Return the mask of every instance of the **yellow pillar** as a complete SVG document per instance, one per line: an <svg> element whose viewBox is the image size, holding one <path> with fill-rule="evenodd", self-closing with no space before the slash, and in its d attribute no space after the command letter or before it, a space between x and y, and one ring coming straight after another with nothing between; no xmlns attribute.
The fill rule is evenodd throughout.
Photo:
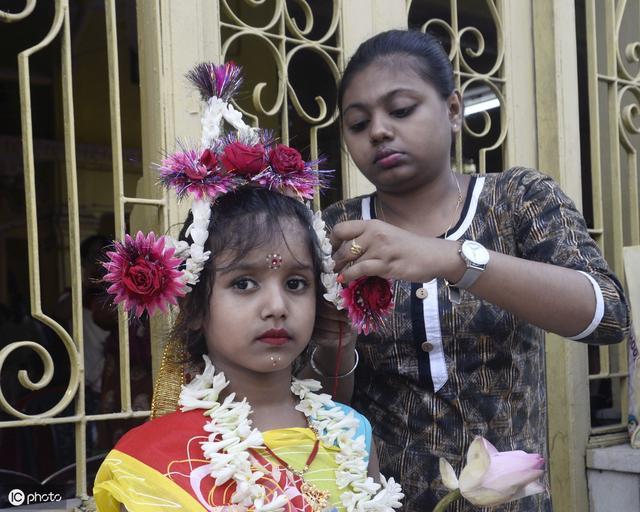
<svg viewBox="0 0 640 512"><path fill-rule="evenodd" d="M343 55L342 70L360 43L377 33L392 29L407 29L406 0L342 0L341 5L341 36ZM342 172L343 194L344 198L367 194L373 192L374 188L362 175L345 149L342 156Z"/></svg>
<svg viewBox="0 0 640 512"><path fill-rule="evenodd" d="M535 71L538 150L538 165L541 170L553 176L580 208L581 204L580 146L579 131L575 19L574 3L563 0L536 0L531 2L533 11L535 59ZM590 425L587 350L586 345L565 340L556 335L548 335L546 348L549 439L549 463L551 474L551 490L554 509L560 511L587 512L588 506L585 459Z"/></svg>
<svg viewBox="0 0 640 512"><path fill-rule="evenodd" d="M184 140L200 141L200 102L196 92L189 88L185 79L185 73L200 61L220 61L219 12L218 2L207 0L144 0L137 2L137 17L139 45L143 168L143 177L138 184L136 196L148 198L163 196L157 184L157 174L151 166L161 159L164 151L170 151L175 148L176 136ZM165 233L170 226L170 233L175 237L186 217L188 204L179 205L174 194L166 194L164 211L158 212L148 207L136 207L132 213L131 227L134 232L139 229ZM170 322L167 318L155 317L152 321L152 365L154 377L157 372Z"/></svg>

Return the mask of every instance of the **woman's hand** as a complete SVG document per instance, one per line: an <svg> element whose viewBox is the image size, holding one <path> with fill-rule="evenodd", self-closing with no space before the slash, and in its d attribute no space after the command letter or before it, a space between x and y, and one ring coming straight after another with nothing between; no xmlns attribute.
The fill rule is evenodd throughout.
<svg viewBox="0 0 640 512"><path fill-rule="evenodd" d="M337 352L340 336L342 337L342 347L347 347L355 344L357 338L357 334L352 328L345 310L339 311L331 304L325 301L320 301L317 306L316 313L316 320L312 339L323 349L332 349Z"/></svg>
<svg viewBox="0 0 640 512"><path fill-rule="evenodd" d="M436 277L444 277L455 282L464 271L463 262L458 253L459 243L437 238L420 236L378 220L343 222L335 225L330 236L333 247L337 249L332 257L336 263L335 271L341 273L344 283L366 275L397 279L413 282L427 282Z"/></svg>

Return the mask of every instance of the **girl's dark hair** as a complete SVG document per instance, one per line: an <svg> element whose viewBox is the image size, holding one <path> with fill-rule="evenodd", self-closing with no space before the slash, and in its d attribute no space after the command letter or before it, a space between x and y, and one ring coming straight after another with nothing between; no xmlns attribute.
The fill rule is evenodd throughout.
<svg viewBox="0 0 640 512"><path fill-rule="evenodd" d="M429 34L414 30L390 30L376 35L361 43L347 65L338 88L338 105L341 112L344 93L355 75L379 58L390 56L410 56L415 64L414 69L424 80L432 84L443 98L448 98L455 89L455 85L452 67L447 54L438 40Z"/></svg>
<svg viewBox="0 0 640 512"><path fill-rule="evenodd" d="M211 215L208 229L209 236L204 248L212 252L202 271L198 282L187 295L179 301L180 310L170 336L183 344L187 360L195 364L202 363L202 355L208 353L203 327L193 328L196 325L202 326L208 307L216 270L232 268L250 251L280 237L287 241L285 230L287 221L292 221L302 227L311 254L318 298L322 296L320 277L322 265L321 249L312 224L312 213L302 202L279 193L262 188L247 186L225 195L218 199L211 209ZM191 237L185 237L187 227L194 221L190 211L178 238L192 243ZM224 252L224 260L218 259Z"/></svg>

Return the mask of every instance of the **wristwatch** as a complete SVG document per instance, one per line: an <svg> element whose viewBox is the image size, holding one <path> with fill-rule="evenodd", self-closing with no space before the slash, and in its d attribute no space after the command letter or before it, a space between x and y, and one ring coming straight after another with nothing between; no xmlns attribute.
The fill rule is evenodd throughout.
<svg viewBox="0 0 640 512"><path fill-rule="evenodd" d="M456 283L450 285L460 289L467 289L472 286L484 271L489 261L490 257L488 250L484 246L477 242L472 240L464 240L460 247L459 253L466 265L466 271L460 280Z"/></svg>

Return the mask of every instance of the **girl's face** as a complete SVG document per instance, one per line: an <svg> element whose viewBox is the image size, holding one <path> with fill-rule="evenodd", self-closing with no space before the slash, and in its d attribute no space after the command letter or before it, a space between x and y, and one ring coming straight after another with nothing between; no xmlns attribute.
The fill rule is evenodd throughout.
<svg viewBox="0 0 640 512"><path fill-rule="evenodd" d="M261 373L289 370L292 363L309 343L315 319L316 297L315 273L306 235L299 224L293 221L285 221L282 226L287 239L278 238L241 256L220 254L216 263L221 270L216 271L208 312L204 325L205 336L209 353L216 366L229 374L247 371Z"/></svg>
<svg viewBox="0 0 640 512"><path fill-rule="evenodd" d="M461 118L461 102L457 92L445 100L430 82L425 81L412 67L412 57L402 56L392 56L378 59L354 75L343 96L343 131L347 146L354 161L361 171L379 190L392 193L414 190L421 185L450 170L450 151L453 134L459 130Z"/></svg>

